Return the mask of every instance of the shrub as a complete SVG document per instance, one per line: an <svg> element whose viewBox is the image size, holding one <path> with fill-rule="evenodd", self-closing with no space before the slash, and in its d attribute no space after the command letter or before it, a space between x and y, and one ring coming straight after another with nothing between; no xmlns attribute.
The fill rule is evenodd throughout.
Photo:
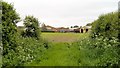
<svg viewBox="0 0 120 68"><path fill-rule="evenodd" d="M26 29L27 28L29 28L29 25L28 26L29 22L32 22L32 25L30 24L30 29L33 29L33 34L32 32L33 36L32 34L33 37L22 37L18 31L17 33L17 28L16 24L19 20L20 19L13 6L14 5L9 4L5 2L2 2L2 26L1 25L0 23L0 27L2 27L2 31L2 33L0 31L0 34L2 34L2 39L3 48L3 52L2 61L3 59L2 67L4 68L14 66L23 66L23 65L33 61L34 60L36 60L36 58L40 57L43 52L48 48L48 43L44 41L41 39L40 38L40 33L39 33L40 31L38 27L38 20L36 18L27 16L25 20L26 21ZM0 45L0 48L2 48L2 45ZM28 33L29 33L29 29L28 29ZM1 62L1 58L0 56L0 60ZM0 53L1 55L1 51Z"/></svg>
<svg viewBox="0 0 120 68"><path fill-rule="evenodd" d="M46 49L44 46L49 45L47 44L48 43L44 44L45 41L41 40L36 40L36 39L31 37L25 38L21 36L19 36L15 39L18 40L17 43L17 48L16 46L15 50L9 50L8 54L3 57L3 61L4 59L3 63L3 67L18 66L23 66L28 63L32 63L30 62L37 60L37 58L41 58L40 57L44 52Z"/></svg>
<svg viewBox="0 0 120 68"><path fill-rule="evenodd" d="M118 15L118 12L113 12L111 13L110 13L102 15L96 20L92 23L92 31L90 35L90 38L87 39L82 41L78 42L79 48L80 46L80 60L78 61L81 61L81 65L96 66L108 66L106 67L113 66L119 66L120 57L119 52L120 54L119 44L120 46L120 36L119 38L120 31L120 27ZM85 62L86 61L88 62Z"/></svg>
<svg viewBox="0 0 120 68"><path fill-rule="evenodd" d="M80 66L109 66L118 65L119 59L119 57L117 45L119 44L118 39L114 38L111 39L113 40L110 40L107 38L100 37L102 38L97 38L93 40L89 39L85 39L81 41L80 41L76 44L79 45L80 55L80 60L79 58L80 64Z"/></svg>
<svg viewBox="0 0 120 68"><path fill-rule="evenodd" d="M26 18L24 20L24 25L26 29L24 30L26 31L21 34L25 37L34 37L38 39L40 39L40 35L39 22L35 17L31 16L26 16Z"/></svg>
<svg viewBox="0 0 120 68"><path fill-rule="evenodd" d="M3 50L3 56L7 54L9 51L9 50L13 49L13 51L16 46L16 40L14 39L15 37L16 32L17 34L16 28L16 24L18 21L18 19L20 19L13 6L14 5L9 4L5 2L2 2L2 36Z"/></svg>
<svg viewBox="0 0 120 68"><path fill-rule="evenodd" d="M119 25L118 18L118 12L113 12L108 14L102 15L97 19L97 20L93 22L92 27L92 31L91 36L92 38L96 38L97 35L97 37L101 36L106 37L110 39L113 37L118 38L118 34L119 30L118 28L120 27Z"/></svg>

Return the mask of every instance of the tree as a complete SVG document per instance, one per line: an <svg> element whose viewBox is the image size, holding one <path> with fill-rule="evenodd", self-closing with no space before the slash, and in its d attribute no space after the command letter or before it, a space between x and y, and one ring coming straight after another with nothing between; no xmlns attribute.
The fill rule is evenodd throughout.
<svg viewBox="0 0 120 68"><path fill-rule="evenodd" d="M75 25L74 28L78 28L80 26Z"/></svg>
<svg viewBox="0 0 120 68"><path fill-rule="evenodd" d="M7 54L9 51L9 50L13 49L14 50L17 45L16 44L15 36L17 32L16 25L16 24L20 18L18 14L16 12L12 4L9 4L5 2L2 2L2 36L3 50L3 56Z"/></svg>
<svg viewBox="0 0 120 68"><path fill-rule="evenodd" d="M25 32L23 33L24 37L34 37L38 39L40 39L40 34L39 23L38 19L32 16L26 16L24 20Z"/></svg>
<svg viewBox="0 0 120 68"><path fill-rule="evenodd" d="M73 28L73 26L69 27L72 28Z"/></svg>

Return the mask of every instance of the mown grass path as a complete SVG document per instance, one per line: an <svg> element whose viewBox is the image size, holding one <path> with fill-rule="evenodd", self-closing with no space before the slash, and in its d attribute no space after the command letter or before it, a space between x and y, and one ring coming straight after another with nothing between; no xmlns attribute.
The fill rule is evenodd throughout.
<svg viewBox="0 0 120 68"><path fill-rule="evenodd" d="M78 66L79 64L79 60L78 62L80 53L79 51L79 47L76 45L71 43L73 43L81 38L82 39L88 36L88 34L84 33L86 34L81 34L77 33L79 34L73 33L43 33L42 36L44 38L50 42L51 42L53 43L49 43L49 47L47 51L46 49L46 53L45 51L44 54L37 59L37 62L36 60L29 64L27 65L34 66Z"/></svg>
<svg viewBox="0 0 120 68"><path fill-rule="evenodd" d="M37 66L78 66L79 62L78 63L79 55L79 49L75 46L70 46L73 44L69 43L70 44L66 43L55 43L51 46L52 47L48 49L42 56L42 57L39 58L39 62L36 62L36 61L28 65Z"/></svg>

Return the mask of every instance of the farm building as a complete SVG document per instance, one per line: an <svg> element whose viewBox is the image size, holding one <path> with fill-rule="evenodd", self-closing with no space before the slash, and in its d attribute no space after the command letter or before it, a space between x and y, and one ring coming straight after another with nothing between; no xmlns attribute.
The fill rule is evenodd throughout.
<svg viewBox="0 0 120 68"><path fill-rule="evenodd" d="M57 28L47 25L47 26L44 24L42 24L41 30L44 32L60 32L64 33L68 32L81 33L85 33L90 31L91 30L91 26L78 27L71 28L67 28L63 27Z"/></svg>
<svg viewBox="0 0 120 68"><path fill-rule="evenodd" d="M81 33L79 31L79 27L72 27L71 25L70 32Z"/></svg>
<svg viewBox="0 0 120 68"><path fill-rule="evenodd" d="M76 29L74 29L75 34L76 33L80 33L80 28Z"/></svg>
<svg viewBox="0 0 120 68"><path fill-rule="evenodd" d="M47 25L46 27L47 31L56 32L58 31L57 28L50 26Z"/></svg>
<svg viewBox="0 0 120 68"><path fill-rule="evenodd" d="M70 32L81 33L85 33L90 31L91 30L91 26L86 26L82 27L70 28Z"/></svg>
<svg viewBox="0 0 120 68"><path fill-rule="evenodd" d="M69 32L70 32L69 28L59 27L61 28L57 28L58 32L64 32L62 33Z"/></svg>
<svg viewBox="0 0 120 68"><path fill-rule="evenodd" d="M85 26L84 25L83 30L84 33L89 32L91 31L91 27L93 26Z"/></svg>
<svg viewBox="0 0 120 68"><path fill-rule="evenodd" d="M47 25L47 26L44 24L42 24L41 29L43 32L69 32L69 28L65 28L63 27L57 28Z"/></svg>
<svg viewBox="0 0 120 68"><path fill-rule="evenodd" d="M41 27L41 31L46 32L57 32L57 29L51 26L47 25L47 26L43 23Z"/></svg>

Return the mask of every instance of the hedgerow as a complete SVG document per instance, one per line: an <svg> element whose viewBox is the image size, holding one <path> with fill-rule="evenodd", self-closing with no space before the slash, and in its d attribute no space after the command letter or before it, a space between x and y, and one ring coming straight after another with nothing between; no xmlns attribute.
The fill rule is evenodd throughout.
<svg viewBox="0 0 120 68"><path fill-rule="evenodd" d="M92 23L92 29L91 36L92 38L96 38L96 35L97 37L100 36L106 37L110 39L113 37L118 38L119 29L120 27L118 17L118 12L114 12L110 13L99 16L99 18L93 22Z"/></svg>
<svg viewBox="0 0 120 68"><path fill-rule="evenodd" d="M37 19L35 18L31 18L34 20L30 22L33 22L34 25L30 28L36 29L32 31L34 31L34 36L23 37L20 33L20 31L18 31L16 23L19 21L20 21L20 17L19 16L15 10L12 4L9 4L5 2L2 2L2 26L1 25L0 27L2 27L2 41L2 45L0 45L1 49L3 46L2 61L2 67L4 68L14 66L23 66L28 63L32 62L33 60L37 60L36 58L40 57L45 50L49 48L48 43L41 38L40 37L40 33L39 35L40 29L38 28L38 24L39 24ZM29 20L31 20L30 18ZM26 23L28 23L27 21ZM35 37L37 38L34 38Z"/></svg>
<svg viewBox="0 0 120 68"><path fill-rule="evenodd" d="M107 66L118 65L119 59L119 57L118 50L119 52L118 47L118 43L119 45L118 39L117 39L113 37L112 40L110 40L107 38L100 37L102 38L97 38L93 40L89 39L85 39L78 42L77 44L79 47L80 53L80 57L79 62L80 60L80 66Z"/></svg>
<svg viewBox="0 0 120 68"><path fill-rule="evenodd" d="M120 51L119 44L120 46L119 37L119 28L120 28L118 16L118 12L113 12L111 13L107 13L109 14L102 15L96 20L92 23L92 31L89 38L87 39L85 39L81 41L79 41L77 45L79 46L80 54L80 59L79 61L81 62L80 65L85 66L83 65L92 66L108 66L106 67L113 66L119 66L120 58L120 54L119 56Z"/></svg>
<svg viewBox="0 0 120 68"><path fill-rule="evenodd" d="M46 41L41 40L37 40L34 38L26 38L20 37L15 40L18 40L17 43L18 44L16 48L14 49L16 50L9 50L9 53L3 57L3 67L18 66L25 66L23 65L31 62L34 60L36 60L36 58L40 57L47 48L45 48L46 44L43 43Z"/></svg>

